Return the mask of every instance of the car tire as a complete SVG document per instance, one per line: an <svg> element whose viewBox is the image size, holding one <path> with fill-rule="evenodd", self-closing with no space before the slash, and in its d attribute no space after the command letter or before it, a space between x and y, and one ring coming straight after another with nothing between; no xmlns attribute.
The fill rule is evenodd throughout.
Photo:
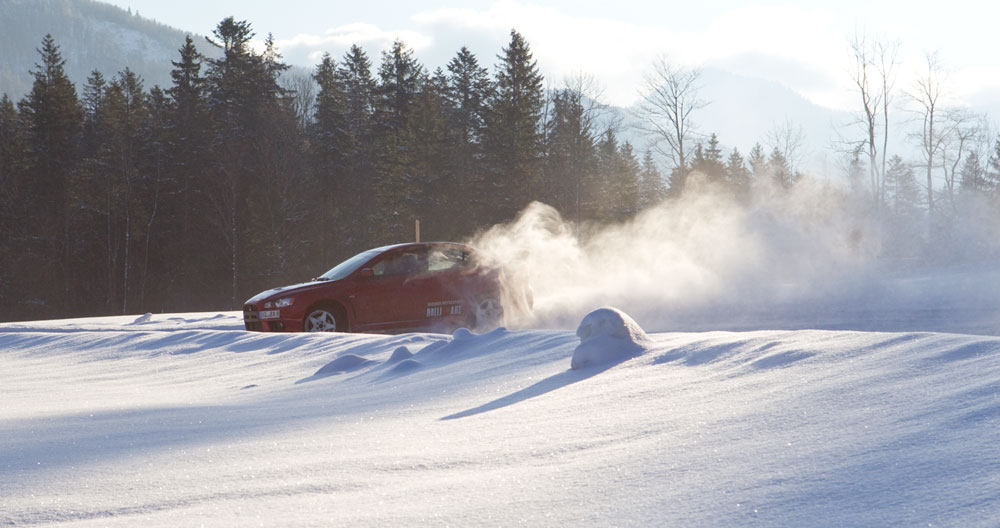
<svg viewBox="0 0 1000 528"><path fill-rule="evenodd" d="M472 329L480 331L488 331L503 325L504 321L504 310L498 294L494 293L478 295L474 300L472 306Z"/></svg>
<svg viewBox="0 0 1000 528"><path fill-rule="evenodd" d="M309 309L303 321L303 330L306 332L343 332L347 331L347 326L346 317L343 316L343 310L338 306L324 302Z"/></svg>

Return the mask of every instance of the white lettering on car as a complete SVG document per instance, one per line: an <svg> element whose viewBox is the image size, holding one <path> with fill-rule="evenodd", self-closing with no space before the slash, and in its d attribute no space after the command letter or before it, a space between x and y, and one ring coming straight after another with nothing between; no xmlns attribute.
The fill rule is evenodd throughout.
<svg viewBox="0 0 1000 528"><path fill-rule="evenodd" d="M444 310L447 306L449 315L459 315L462 313L461 300L448 300L446 301L437 301L428 303L426 309L426 318L442 316L445 312Z"/></svg>

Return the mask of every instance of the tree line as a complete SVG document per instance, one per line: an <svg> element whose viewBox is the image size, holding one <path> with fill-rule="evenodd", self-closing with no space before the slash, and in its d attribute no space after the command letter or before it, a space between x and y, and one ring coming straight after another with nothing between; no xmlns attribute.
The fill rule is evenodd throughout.
<svg viewBox="0 0 1000 528"><path fill-rule="evenodd" d="M49 35L42 42L30 92L20 102L0 97L0 281L0 318L10 320L83 315L238 308L243 300L261 289L314 276L351 254L373 246L412 240L414 221L420 219L424 239L465 239L484 226L510 219L533 199L553 203L573 219L616 220L628 217L664 191L653 159L640 156L611 129L594 132L583 94L568 87L548 95L527 42L514 30L493 75L465 47L444 67L429 72L399 40L375 62L357 45L339 59L326 55L308 80L289 75L270 35L260 53L250 46L254 33L249 23L226 17L207 40L221 51L216 59L204 56L189 36L178 50L169 87L148 87L127 67L110 79L95 70L80 91L69 81L59 46Z"/></svg>
<svg viewBox="0 0 1000 528"><path fill-rule="evenodd" d="M95 70L79 92L67 77L59 45L48 35L42 42L30 92L18 102L0 97L0 286L0 320L92 315L237 309L244 299L264 288L310 278L360 250L413 239L413 221L420 220L423 239L462 240L491 225L509 220L535 199L553 206L569 221L598 224L625 221L646 208L681 195L692 173L748 202L760 186L790 190L803 176L796 166L794 133L774 138L769 150L757 144L745 156L736 149L724 153L716 136L693 136L690 114L705 104L697 99L696 72L659 64L639 110L641 123L655 140L652 149L641 153L621 138L617 122L605 119L582 79L548 91L525 38L513 30L492 74L463 46L445 66L428 70L400 40L374 61L356 44L339 59L326 55L308 78L290 73L269 34L260 53L252 48L252 26L231 17L220 21L207 42L219 51L207 58L188 36L172 62L171 85L148 87L127 67L109 79ZM891 205L883 223L925 245L927 209L911 165L892 157L872 188L865 186L866 150L856 147L845 168L860 195ZM995 153L985 153L975 176L961 172L961 189L995 195L1000 144ZM671 172L661 175L654 154L672 161Z"/></svg>

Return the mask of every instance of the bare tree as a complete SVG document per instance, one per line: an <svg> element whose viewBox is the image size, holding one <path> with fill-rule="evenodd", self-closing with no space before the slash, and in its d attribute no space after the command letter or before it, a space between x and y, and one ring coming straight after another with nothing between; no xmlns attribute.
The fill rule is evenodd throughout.
<svg viewBox="0 0 1000 528"><path fill-rule="evenodd" d="M880 205L885 198L885 176L887 167L888 149L888 144L890 132L889 110L894 94L895 81L894 68L898 61L899 41L887 42L880 42L876 43L877 55L876 67L881 83L883 124L880 184L879 193Z"/></svg>
<svg viewBox="0 0 1000 528"><path fill-rule="evenodd" d="M985 117L961 108L948 110L944 113L940 135L940 145L939 152L940 164L944 177L946 193L950 204L954 209L956 185L961 164L965 157L972 152L978 153L982 149L982 145L987 142L983 140L989 128Z"/></svg>
<svg viewBox="0 0 1000 528"><path fill-rule="evenodd" d="M610 106L604 102L605 98L605 87L591 74L580 71L565 77L562 88L581 95L581 101L584 107L584 117L583 126L591 131L612 129L616 131L620 129L622 118L619 113L610 111Z"/></svg>
<svg viewBox="0 0 1000 528"><path fill-rule="evenodd" d="M799 167L803 154L802 149L805 139L805 135L802 126L794 124L790 119L786 117L785 122L778 124L774 124L767 134L765 142L765 146L771 151L776 150L781 153L787 162L791 171L794 173L798 172Z"/></svg>
<svg viewBox="0 0 1000 528"><path fill-rule="evenodd" d="M944 137L939 128L940 110L941 99L945 96L942 86L944 79L944 74L939 56L936 52L929 52L925 54L927 70L921 73L908 96L918 107L922 123L921 131L916 136L920 142L920 146L924 159L924 166L926 170L927 200L929 212L933 214L934 208L933 185L933 173L936 157L943 147Z"/></svg>
<svg viewBox="0 0 1000 528"><path fill-rule="evenodd" d="M316 96L317 85L311 74L303 71L287 71L279 79L280 86L288 91L291 103L301 130L305 130L312 119Z"/></svg>
<svg viewBox="0 0 1000 528"><path fill-rule="evenodd" d="M998 136L997 125L988 114L984 113L976 115L978 134L972 139L972 143L967 147L966 151L975 153L977 159L986 164L995 151L995 142Z"/></svg>
<svg viewBox="0 0 1000 528"><path fill-rule="evenodd" d="M885 178L886 156L889 134L889 114L894 86L894 67L897 63L898 42L886 42L857 35L850 44L854 62L853 80L861 98L862 104L861 124L864 130L865 138L862 143L868 158L870 184L876 210L883 204L885 193Z"/></svg>
<svg viewBox="0 0 1000 528"><path fill-rule="evenodd" d="M640 122L639 128L653 137L655 150L669 158L682 176L681 182L688 166L687 155L687 146L694 131L695 126L691 116L694 111L704 107L707 103L699 98L699 87L700 69L684 68L670 62L664 57L660 57L654 61L652 69L645 75L636 114Z"/></svg>

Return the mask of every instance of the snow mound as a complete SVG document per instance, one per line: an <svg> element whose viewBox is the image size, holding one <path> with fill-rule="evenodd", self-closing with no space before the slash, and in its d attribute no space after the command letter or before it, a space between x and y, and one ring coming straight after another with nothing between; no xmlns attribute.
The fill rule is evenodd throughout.
<svg viewBox="0 0 1000 528"><path fill-rule="evenodd" d="M406 359L401 361L388 372L392 375L409 373L423 368L423 364L420 362L413 359Z"/></svg>
<svg viewBox="0 0 1000 528"><path fill-rule="evenodd" d="M354 354L347 354L332 361L321 368L313 376L318 377L349 372L359 369L374 362Z"/></svg>
<svg viewBox="0 0 1000 528"><path fill-rule="evenodd" d="M472 333L470 329L462 327L457 329L453 332L453 339L457 341L471 339L475 334Z"/></svg>
<svg viewBox="0 0 1000 528"><path fill-rule="evenodd" d="M406 346L400 346L395 349L390 358L388 362L390 363L394 363L408 359L412 357L413 355Z"/></svg>
<svg viewBox="0 0 1000 528"><path fill-rule="evenodd" d="M591 365L619 362L638 355L651 347L652 342L646 333L629 315L614 307L602 307L591 312L584 317L579 326L576 333L581 342L576 348L572 356L571 369L575 370Z"/></svg>
<svg viewBox="0 0 1000 528"><path fill-rule="evenodd" d="M152 318L152 312L148 312L143 315L135 319L132 324L142 324L150 322Z"/></svg>

